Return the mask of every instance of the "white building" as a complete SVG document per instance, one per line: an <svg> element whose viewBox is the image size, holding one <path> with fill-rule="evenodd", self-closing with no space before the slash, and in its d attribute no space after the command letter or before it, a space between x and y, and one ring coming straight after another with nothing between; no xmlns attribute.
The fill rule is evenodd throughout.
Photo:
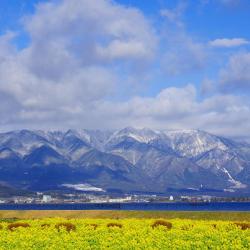
<svg viewBox="0 0 250 250"><path fill-rule="evenodd" d="M113 202L115 203L118 202L116 203L128 202L132 200L132 197L130 196L123 198L111 198L107 201L109 202Z"/></svg>
<svg viewBox="0 0 250 250"><path fill-rule="evenodd" d="M42 202L47 203L52 201L53 200L51 196L49 195L43 195Z"/></svg>

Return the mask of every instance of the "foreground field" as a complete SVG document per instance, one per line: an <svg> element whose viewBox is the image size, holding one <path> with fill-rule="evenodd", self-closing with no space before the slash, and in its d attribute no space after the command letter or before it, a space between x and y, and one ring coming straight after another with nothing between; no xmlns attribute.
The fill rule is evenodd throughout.
<svg viewBox="0 0 250 250"><path fill-rule="evenodd" d="M177 249L250 249L250 224L239 222L219 221L176 219L165 220L149 219L73 219L52 218L48 219L20 220L16 222L1 221L0 226L0 249L78 249Z"/></svg>

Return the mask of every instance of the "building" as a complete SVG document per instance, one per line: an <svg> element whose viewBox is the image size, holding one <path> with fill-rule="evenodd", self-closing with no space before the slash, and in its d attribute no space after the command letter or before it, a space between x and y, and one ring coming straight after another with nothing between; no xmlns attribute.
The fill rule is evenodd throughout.
<svg viewBox="0 0 250 250"><path fill-rule="evenodd" d="M43 195L42 200L42 202L47 203L51 202L53 200L51 196L49 195Z"/></svg>

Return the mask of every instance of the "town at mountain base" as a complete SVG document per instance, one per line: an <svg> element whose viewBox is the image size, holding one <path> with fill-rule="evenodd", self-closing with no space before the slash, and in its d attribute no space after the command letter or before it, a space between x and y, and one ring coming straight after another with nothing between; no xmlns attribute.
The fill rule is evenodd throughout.
<svg viewBox="0 0 250 250"><path fill-rule="evenodd" d="M123 192L154 192L165 193L171 190L197 190L201 191L210 190L241 193L250 192L250 144L218 136L199 130L183 130L159 131L148 129L137 129L129 127L116 131L88 130L84 129L63 131L19 130L0 134L0 183L13 188L32 191L47 190L57 190L84 186L95 187L95 191L100 190L110 192L114 191Z"/></svg>

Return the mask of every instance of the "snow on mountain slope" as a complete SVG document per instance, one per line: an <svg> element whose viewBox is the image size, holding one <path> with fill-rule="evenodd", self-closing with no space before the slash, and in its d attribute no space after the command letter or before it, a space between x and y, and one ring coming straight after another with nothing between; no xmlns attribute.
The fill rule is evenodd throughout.
<svg viewBox="0 0 250 250"><path fill-rule="evenodd" d="M11 158L13 155L13 151L10 151L12 150L5 148L7 149L4 149L0 150L0 159L2 159Z"/></svg>
<svg viewBox="0 0 250 250"><path fill-rule="evenodd" d="M205 168L212 168L217 170L226 168L229 172L230 171L233 176L235 176L241 172L246 166L247 162L238 157L237 154L231 151L218 149L216 148L202 154L196 161L197 164Z"/></svg>
<svg viewBox="0 0 250 250"><path fill-rule="evenodd" d="M99 192L103 192L106 191L101 188L96 187L86 183L84 184L64 184L61 186L65 187L80 191L90 191Z"/></svg>
<svg viewBox="0 0 250 250"><path fill-rule="evenodd" d="M17 153L23 156L29 153L32 149L37 148L43 145L47 145L51 143L45 138L41 136L34 131L24 130L19 130L21 131L16 131L5 133L0 135L0 143L1 147L6 147L10 148Z"/></svg>
<svg viewBox="0 0 250 250"><path fill-rule="evenodd" d="M105 146L106 151L107 151L113 154L121 156L127 160L134 165L138 162L143 155L144 154L151 148L150 142L159 138L162 136L162 132L154 131L149 129L143 128L145 129L137 129L129 127L128 126L127 128L117 131L111 135Z"/></svg>
<svg viewBox="0 0 250 250"><path fill-rule="evenodd" d="M42 146L38 148L37 148L34 150L29 154L24 157L24 162L29 165L32 166L47 166L53 164L62 164L66 163L66 161L63 156L51 148L47 146Z"/></svg>
<svg viewBox="0 0 250 250"><path fill-rule="evenodd" d="M4 148L0 149L0 160L10 160L8 159L14 160L12 161L18 160L20 159L18 155L15 152L8 148Z"/></svg>
<svg viewBox="0 0 250 250"><path fill-rule="evenodd" d="M121 130L115 132L110 138L108 142L108 143L112 142L112 143L116 142L116 143L123 139L124 137L128 137L133 139L139 142L143 143L147 143L156 138L160 136L161 132L157 131L154 131L150 129L145 128L141 129L131 128L133 127L128 127Z"/></svg>
<svg viewBox="0 0 250 250"><path fill-rule="evenodd" d="M142 156L149 150L150 146L150 145L143 143L141 143L133 139L133 138L126 137L121 140L114 142L113 140L111 145L110 143L107 148L106 148L108 152L113 154L118 155L124 158L128 161L134 165L135 165Z"/></svg>
<svg viewBox="0 0 250 250"><path fill-rule="evenodd" d="M219 137L215 136L203 131L197 130L177 130L175 131L166 131L165 133L170 139L171 143L171 147L181 155L181 156L190 157L190 158L195 157L205 152L215 148L223 150L225 150L229 148L221 141Z"/></svg>
<svg viewBox="0 0 250 250"><path fill-rule="evenodd" d="M233 185L229 188L236 189L246 188L247 186L248 185L241 183L241 182L234 179L231 175L226 168L222 168L222 170L228 177L228 181Z"/></svg>

